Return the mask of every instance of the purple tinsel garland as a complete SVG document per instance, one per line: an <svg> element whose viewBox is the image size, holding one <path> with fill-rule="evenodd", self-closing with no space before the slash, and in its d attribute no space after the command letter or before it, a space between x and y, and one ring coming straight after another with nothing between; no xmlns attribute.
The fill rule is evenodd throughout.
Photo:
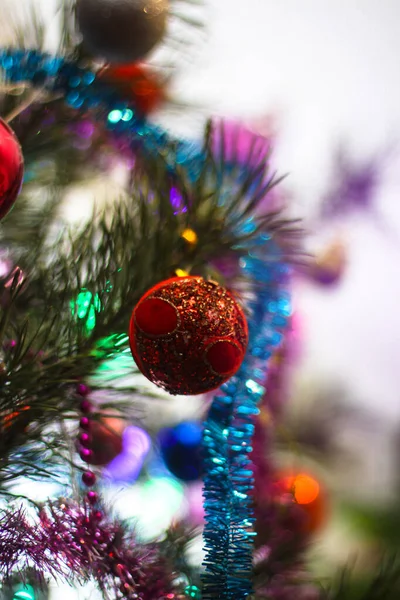
<svg viewBox="0 0 400 600"><path fill-rule="evenodd" d="M141 544L137 542L132 531L128 532L122 524L105 518L102 512L95 510L89 505L81 506L69 500L64 500L48 504L40 510L38 520L34 523L23 508L1 511L0 516L0 575L6 580L17 572L21 573L32 568L41 574L68 582L86 583L92 578L96 580L100 590L109 593L115 598L121 598L147 600L166 600L173 597L173 570L154 544Z"/></svg>

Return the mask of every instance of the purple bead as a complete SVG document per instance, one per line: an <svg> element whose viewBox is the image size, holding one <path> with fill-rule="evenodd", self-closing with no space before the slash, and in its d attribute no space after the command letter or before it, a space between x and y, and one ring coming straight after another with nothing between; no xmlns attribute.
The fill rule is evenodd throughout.
<svg viewBox="0 0 400 600"><path fill-rule="evenodd" d="M16 340L9 340L11 341L7 341L4 345L4 347L6 350L13 349L17 346L17 344Z"/></svg>
<svg viewBox="0 0 400 600"><path fill-rule="evenodd" d="M82 447L89 448L91 444L91 438L89 434L85 432L79 436L79 441Z"/></svg>
<svg viewBox="0 0 400 600"><path fill-rule="evenodd" d="M97 492L90 490L87 494L87 498L89 502L91 505L95 505L96 504L98 500L98 496Z"/></svg>
<svg viewBox="0 0 400 600"><path fill-rule="evenodd" d="M91 423L89 418L87 417L82 417L80 420L80 428L87 431L90 430Z"/></svg>
<svg viewBox="0 0 400 600"><path fill-rule="evenodd" d="M89 463L93 453L92 452L90 449L84 447L80 449L80 456L83 461Z"/></svg>
<svg viewBox="0 0 400 600"><path fill-rule="evenodd" d="M89 487L93 486L96 482L96 474L89 470L87 471L85 471L82 476L82 481L85 485Z"/></svg>
<svg viewBox="0 0 400 600"><path fill-rule="evenodd" d="M104 515L103 514L101 511L98 510L93 513L93 517L96 521L100 521L102 520Z"/></svg>
<svg viewBox="0 0 400 600"><path fill-rule="evenodd" d="M122 594L123 593L124 595L129 594L130 594L132 590L132 588L128 583L125 583L121 584L120 588L119 588Z"/></svg>
<svg viewBox="0 0 400 600"><path fill-rule="evenodd" d="M80 409L82 413L86 414L90 413L92 409L92 405L90 401L87 399L83 399L80 404Z"/></svg>
<svg viewBox="0 0 400 600"><path fill-rule="evenodd" d="M76 386L76 393L81 396L84 397L86 397L90 392L90 388L86 385L82 383L81 383Z"/></svg>
<svg viewBox="0 0 400 600"><path fill-rule="evenodd" d="M76 536L79 540L83 539L84 540L87 533L87 531L85 528L81 527L76 530ZM80 543L82 543L81 541Z"/></svg>

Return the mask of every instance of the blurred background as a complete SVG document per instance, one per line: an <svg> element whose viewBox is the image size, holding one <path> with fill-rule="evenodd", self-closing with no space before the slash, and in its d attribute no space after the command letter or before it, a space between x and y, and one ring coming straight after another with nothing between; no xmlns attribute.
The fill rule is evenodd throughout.
<svg viewBox="0 0 400 600"><path fill-rule="evenodd" d="M235 119L273 140L272 166L281 174L289 174L280 187L292 214L302 219L307 236L306 247L334 271L331 281L299 275L294 282L294 303L300 346L290 374L290 390L284 420L287 435L309 449L307 461L322 471L332 498L332 515L315 543L313 565L322 574L348 558L365 565L372 561L376 545L385 545L387 532L391 529L393 544L400 540L400 519L391 508L398 504L400 488L399 468L400 450L400 118L400 81L398 65L400 46L400 5L397 0L246 0L206 0L202 11L205 27L172 80L169 94L186 107L161 112L154 116L180 135L197 138L208 115ZM160 533L170 520L183 513L201 521L201 484L187 485L164 474L141 487L113 489L109 496L124 517L137 519L147 538ZM178 398L165 407L164 425L199 417L200 401ZM48 19L48 48L53 48L56 32L55 2L37 0ZM78 591L52 590L53 597L75 598ZM54 493L44 485L38 493L39 497ZM79 598L95 597L93 592L80 590ZM74 216L78 221L77 202L71 196ZM192 550L197 561L201 542ZM393 523L399 524L394 536ZM149 511L150 497L155 500Z"/></svg>

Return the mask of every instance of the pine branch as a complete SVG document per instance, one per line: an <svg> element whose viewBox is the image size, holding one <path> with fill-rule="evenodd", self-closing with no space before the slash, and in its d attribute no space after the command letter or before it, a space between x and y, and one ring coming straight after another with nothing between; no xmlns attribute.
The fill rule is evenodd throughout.
<svg viewBox="0 0 400 600"><path fill-rule="evenodd" d="M321 600L397 600L400 596L400 564L397 556L394 555L383 558L380 566L375 575L365 580L352 576L349 569L344 569L338 576L329 588L322 590L321 596Z"/></svg>

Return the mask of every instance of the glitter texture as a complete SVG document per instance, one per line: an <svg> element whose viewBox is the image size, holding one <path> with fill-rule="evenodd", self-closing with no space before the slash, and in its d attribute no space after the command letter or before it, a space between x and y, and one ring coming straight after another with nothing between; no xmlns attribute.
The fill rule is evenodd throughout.
<svg viewBox="0 0 400 600"><path fill-rule="evenodd" d="M248 336L246 320L240 307L231 295L222 287L212 282L208 282L200 277L171 278L159 284L145 294L133 311L130 328L130 342L133 355L140 370L149 380L173 394L190 395L204 393L218 387L240 367L247 346ZM143 331L140 326L146 327L149 322L144 316L146 304L150 304L148 313L152 319L147 331ZM176 313L175 318L168 314L168 323L171 328L166 327L166 314L170 312L172 307ZM159 308L159 317L154 308ZM169 308L167 312L163 305Z"/></svg>

